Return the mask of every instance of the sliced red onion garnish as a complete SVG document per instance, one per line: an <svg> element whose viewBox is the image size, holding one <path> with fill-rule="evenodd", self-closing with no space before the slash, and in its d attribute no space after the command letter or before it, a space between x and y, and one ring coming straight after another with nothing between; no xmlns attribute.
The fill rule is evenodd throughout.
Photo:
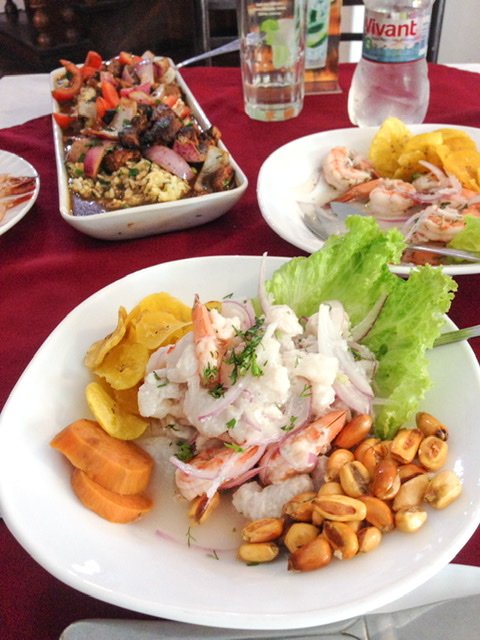
<svg viewBox="0 0 480 640"><path fill-rule="evenodd" d="M214 480L218 474L218 470L206 469L201 469L192 464L186 463L181 460L175 456L171 456L169 460L175 467L187 475L198 478L208 480Z"/></svg>
<svg viewBox="0 0 480 640"><path fill-rule="evenodd" d="M146 151L145 156L151 161L156 163L164 169L183 179L188 181L193 179L195 175L189 164L177 153L168 147L161 145L154 145Z"/></svg>
<svg viewBox="0 0 480 640"><path fill-rule="evenodd" d="M226 317L239 317L242 325L242 329L250 328L255 323L255 317L253 308L250 302L241 303L241 302L233 300L226 300L222 302L222 314Z"/></svg>
<svg viewBox="0 0 480 640"><path fill-rule="evenodd" d="M203 421L211 417L216 417L236 401L245 388L245 384L244 380L241 380L228 389L222 396L214 401L214 404L212 409L206 413L198 416L198 421Z"/></svg>
<svg viewBox="0 0 480 640"><path fill-rule="evenodd" d="M244 483L254 477L258 474L260 469L256 467L247 471L236 478L229 480L221 485L220 489L229 489L240 485Z"/></svg>
<svg viewBox="0 0 480 640"><path fill-rule="evenodd" d="M112 145L110 142L103 142L100 144L89 147L85 154L84 163L84 172L86 177L95 178L99 171L103 159L107 151Z"/></svg>
<svg viewBox="0 0 480 640"><path fill-rule="evenodd" d="M380 295L363 320L353 327L351 331L351 338L355 341L359 341L365 337L373 326L381 311L384 305L388 295L385 293Z"/></svg>

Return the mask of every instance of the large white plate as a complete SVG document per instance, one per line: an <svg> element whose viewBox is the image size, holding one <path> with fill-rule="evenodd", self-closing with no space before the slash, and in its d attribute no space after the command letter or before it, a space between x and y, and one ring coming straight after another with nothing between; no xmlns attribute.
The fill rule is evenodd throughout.
<svg viewBox="0 0 480 640"><path fill-rule="evenodd" d="M17 155L6 151L0 150L0 174L8 174L14 176L32 176L36 177L36 186L29 200L11 208L0 222L0 235L2 235L20 221L24 217L34 204L37 198L40 186L40 182L38 174L32 165Z"/></svg>
<svg viewBox="0 0 480 640"><path fill-rule="evenodd" d="M449 464L461 477L464 487L462 496L444 512L429 512L428 524L417 534L390 533L375 552L347 561L335 561L320 571L302 574L288 573L285 558L269 565L246 566L236 559L236 522L213 520L209 534L203 534L199 526L192 532L197 542L187 545L187 520L172 498L171 487L162 483L159 471L153 482L156 508L145 518L131 525L112 525L83 508L73 495L69 483L70 467L58 452L49 447L49 441L63 426L80 417L89 416L83 392L89 376L81 361L88 346L114 328L119 304L131 309L143 295L166 289L189 303L197 292L205 300L229 294L255 296L261 259L256 257L227 256L184 260L155 266L132 274L97 292L72 311L47 339L17 383L0 417L0 497L2 513L10 530L29 553L52 574L69 585L96 598L142 613L200 624L236 628L281 629L305 627L341 620L382 606L408 593L442 569L458 552L474 532L480 520L480 470L477 459L480 448L480 432L476 425L480 411L480 379L478 362L467 343L440 347L429 356L434 385L421 407L443 420L451 428ZM267 274L284 262L283 258L268 258Z"/></svg>
<svg viewBox="0 0 480 640"><path fill-rule="evenodd" d="M58 183L60 213L64 221L79 231L96 238L108 240L119 240L136 238L190 228L215 220L233 207L243 195L248 185L248 178L230 154L230 160L236 176L236 186L230 190L169 202L139 206L84 216L73 216L64 158L64 149L61 129L52 119ZM212 125L179 73L177 71L177 81L186 97L186 101L200 125L205 131ZM60 74L64 73L64 69L58 69L50 73L51 87L55 87L55 78ZM59 106L53 99L52 110L57 111ZM220 139L218 146L223 149L228 150Z"/></svg>
<svg viewBox="0 0 480 640"><path fill-rule="evenodd" d="M327 152L333 147L339 145L346 146L362 154L368 155L369 146L378 127L340 129L322 132L300 138L284 145L271 154L262 165L257 182L257 194L260 210L268 225L281 237L295 246L311 253L321 248L324 243L305 227L301 217L301 209L297 201L308 199L308 194L319 179L321 164ZM414 135L443 127L460 129L468 133L480 147L480 129L450 125L432 124L408 126ZM459 265L443 266L444 271L451 275L477 274L480 270L480 262ZM406 265L393 265L392 271L401 275L408 275L413 267ZM325 184L325 200L329 199L329 189ZM322 189L316 188L316 196L321 199Z"/></svg>

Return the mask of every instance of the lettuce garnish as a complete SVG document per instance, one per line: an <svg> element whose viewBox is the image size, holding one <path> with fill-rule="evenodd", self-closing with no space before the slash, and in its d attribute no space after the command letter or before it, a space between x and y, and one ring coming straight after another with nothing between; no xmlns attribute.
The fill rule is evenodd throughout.
<svg viewBox="0 0 480 640"><path fill-rule="evenodd" d="M289 304L298 316L315 314L321 302L336 299L341 301L349 315L353 326L365 318L380 297L387 295L386 300L372 327L362 341L377 357L379 364L374 380L375 395L383 401L375 407L375 434L384 439L392 438L399 428L407 423L417 409L431 383L426 353L440 333L444 324L444 314L449 310L457 284L439 268L423 266L413 271L407 280L390 272L388 264L399 262L405 246L403 235L396 229L382 231L374 218L351 216L346 221L348 233L331 236L322 248L308 257L294 258L278 269L265 286L276 304Z"/></svg>
<svg viewBox="0 0 480 640"><path fill-rule="evenodd" d="M476 217L471 215L466 215L464 219L465 221L465 227L455 235L448 245L450 247L457 249L478 253L480 258L480 217Z"/></svg>

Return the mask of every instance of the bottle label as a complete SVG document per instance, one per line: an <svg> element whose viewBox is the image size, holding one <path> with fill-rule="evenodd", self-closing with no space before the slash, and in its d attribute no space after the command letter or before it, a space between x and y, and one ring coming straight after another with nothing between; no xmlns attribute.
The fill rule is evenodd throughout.
<svg viewBox="0 0 480 640"><path fill-rule="evenodd" d="M424 58L427 52L430 18L430 11L423 12L418 10L388 13L365 10L365 18L362 57L372 61L385 63L394 62L410 62Z"/></svg>
<svg viewBox="0 0 480 640"><path fill-rule="evenodd" d="M326 65L329 29L330 7L331 0L308 0L307 9L307 30L305 54L305 68L308 69L322 68Z"/></svg>

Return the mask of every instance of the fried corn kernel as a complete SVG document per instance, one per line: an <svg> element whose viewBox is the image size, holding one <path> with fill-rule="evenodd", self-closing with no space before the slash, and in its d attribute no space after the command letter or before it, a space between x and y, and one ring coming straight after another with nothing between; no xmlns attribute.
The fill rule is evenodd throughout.
<svg viewBox="0 0 480 640"><path fill-rule="evenodd" d="M362 502L366 508L366 512L365 519L372 525L378 528L382 533L386 533L390 531L394 528L394 519L392 510L386 502L374 496L362 496L357 499Z"/></svg>
<svg viewBox="0 0 480 640"><path fill-rule="evenodd" d="M317 496L330 495L338 495L343 493L343 491L340 483L335 481L329 481L320 486L317 492Z"/></svg>
<svg viewBox="0 0 480 640"><path fill-rule="evenodd" d="M400 488L401 483L397 464L392 458L388 457L387 458L380 460L374 471L372 482L372 493L378 498L384 500L388 500L394 497Z"/></svg>
<svg viewBox="0 0 480 640"><path fill-rule="evenodd" d="M331 546L324 537L318 535L315 539L299 548L290 555L288 561L288 569L291 570L305 572L322 568L331 562L333 554Z"/></svg>
<svg viewBox="0 0 480 640"><path fill-rule="evenodd" d="M335 446L347 449L351 449L365 439L372 427L373 421L372 415L364 414L360 414L356 416L346 424L337 436L334 441Z"/></svg>
<svg viewBox="0 0 480 640"><path fill-rule="evenodd" d="M366 467L359 460L355 460L344 465L340 471L339 477L340 483L345 494L355 498L361 495L366 495L369 491L370 475Z"/></svg>
<svg viewBox="0 0 480 640"><path fill-rule="evenodd" d="M216 492L209 501L205 493L197 497L190 503L188 515L190 521L195 524L202 524L208 519L218 506L220 502L220 496L218 492Z"/></svg>
<svg viewBox="0 0 480 640"><path fill-rule="evenodd" d="M405 464L410 463L414 460L424 435L420 429L400 429L393 439L391 447L391 454L398 462Z"/></svg>
<svg viewBox="0 0 480 640"><path fill-rule="evenodd" d="M435 436L427 436L420 444L418 452L418 458L420 463L429 470L436 471L444 465L446 461L448 453L448 444L443 440Z"/></svg>
<svg viewBox="0 0 480 640"><path fill-rule="evenodd" d="M289 527L284 537L284 543L287 549L292 553L301 547L315 539L319 534L319 528L310 523L300 522L296 522Z"/></svg>
<svg viewBox="0 0 480 640"><path fill-rule="evenodd" d="M317 496L314 500L315 508L325 519L343 522L355 520L363 520L366 516L367 509L364 503L359 499L344 495L327 495Z"/></svg>
<svg viewBox="0 0 480 640"><path fill-rule="evenodd" d="M427 513L422 507L408 507L410 508L403 509L395 513L395 525L397 529L407 533L414 532L421 528L427 519Z"/></svg>
<svg viewBox="0 0 480 640"><path fill-rule="evenodd" d="M284 528L284 521L280 518L264 518L249 522L242 530L242 538L245 542L252 543L270 542L276 540L282 535Z"/></svg>
<svg viewBox="0 0 480 640"><path fill-rule="evenodd" d="M459 497L462 491L462 483L458 476L453 471L445 470L436 474L430 481L426 490L424 498L426 502L436 509L442 509L448 506Z"/></svg>
<svg viewBox="0 0 480 640"><path fill-rule="evenodd" d="M245 543L241 545L238 550L238 555L239 559L248 564L257 564L271 562L279 555L279 546L272 542L264 542L262 543Z"/></svg>
<svg viewBox="0 0 480 640"><path fill-rule="evenodd" d="M374 550L380 545L382 538L382 532L377 527L373 526L362 527L358 532L357 535L359 546L359 553L367 553Z"/></svg>
<svg viewBox="0 0 480 640"><path fill-rule="evenodd" d="M301 522L311 522L313 510L314 509L313 500L316 496L316 492L304 492L295 496L284 505L283 511L284 515L288 516L294 520Z"/></svg>
<svg viewBox="0 0 480 640"><path fill-rule="evenodd" d="M419 430L426 436L430 436L432 435L446 441L448 438L448 431L447 427L432 415L426 412L418 412L416 415L416 424Z"/></svg>
<svg viewBox="0 0 480 640"><path fill-rule="evenodd" d="M345 448L335 449L329 456L327 463L325 479L327 481L338 481L340 472L344 465L354 460L354 456L353 452Z"/></svg>
<svg viewBox="0 0 480 640"><path fill-rule="evenodd" d="M344 560L353 558L358 553L359 545L357 535L348 525L348 523L331 521L326 521L323 530L323 534L333 549L333 555L337 558Z"/></svg>
<svg viewBox="0 0 480 640"><path fill-rule="evenodd" d="M412 478L403 483L393 500L392 507L394 511L397 511L418 506L423 502L426 491L430 481L428 474L424 473Z"/></svg>

